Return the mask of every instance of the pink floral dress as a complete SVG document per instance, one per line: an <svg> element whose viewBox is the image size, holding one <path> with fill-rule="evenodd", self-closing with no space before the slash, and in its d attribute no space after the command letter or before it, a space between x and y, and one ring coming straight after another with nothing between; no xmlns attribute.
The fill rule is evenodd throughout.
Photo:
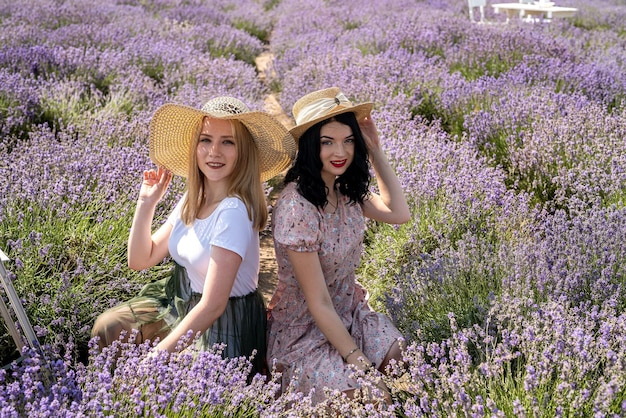
<svg viewBox="0 0 626 418"><path fill-rule="evenodd" d="M300 392L308 394L311 389L315 389L312 398L316 403L324 399L323 387L327 387L343 391L356 388L357 382L349 377L352 373L341 355L320 331L309 311L287 255L287 248L296 251L318 252L327 287L337 313L361 350L378 367L395 341L402 336L388 317L371 309L367 302L367 292L356 280L355 271L360 261L365 223L361 206L357 204L348 204L348 198L341 195L336 213L326 213L309 202L297 192L294 182L287 185L278 199L273 214L273 232L279 279L276 291L268 305L271 312L268 325L268 360L270 369L274 363L281 374L283 391L292 381Z"/></svg>

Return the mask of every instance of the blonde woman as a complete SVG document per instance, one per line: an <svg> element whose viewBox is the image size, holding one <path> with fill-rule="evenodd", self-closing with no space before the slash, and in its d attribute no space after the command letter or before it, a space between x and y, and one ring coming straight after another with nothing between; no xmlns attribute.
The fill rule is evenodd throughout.
<svg viewBox="0 0 626 418"><path fill-rule="evenodd" d="M245 104L235 98L219 97L206 103L201 110L175 104L167 104L156 110L150 125L150 157L159 168L145 171L128 241L128 264L131 269L143 270L154 266L169 256L176 262L171 278L146 285L138 296L101 314L94 324L92 335L99 337L100 348L109 345L125 331L129 334L134 329L139 331L136 342L161 339L155 349L173 352L182 337L190 331L201 334L199 344L206 349L216 343L226 343L224 357L250 356L255 349L254 372L261 372L264 365L266 312L263 298L258 290L259 254L259 231L265 227L268 215L262 183L285 169L293 157L295 146L293 139L282 125L265 112L250 112ZM162 226L153 233L151 229L156 206L164 195L174 174L187 178L187 190Z"/></svg>

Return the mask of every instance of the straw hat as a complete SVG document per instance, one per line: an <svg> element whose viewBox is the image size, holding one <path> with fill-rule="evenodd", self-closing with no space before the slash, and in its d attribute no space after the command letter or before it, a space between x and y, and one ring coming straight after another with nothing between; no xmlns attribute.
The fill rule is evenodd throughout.
<svg viewBox="0 0 626 418"><path fill-rule="evenodd" d="M373 106L373 102L367 102L355 105L350 101L346 97L337 87L332 87L310 93L299 99L294 105L292 111L295 120L296 126L289 131L297 142L301 135L312 126L321 121L343 113L354 112L358 122L370 114Z"/></svg>
<svg viewBox="0 0 626 418"><path fill-rule="evenodd" d="M296 146L294 141L286 128L277 120L265 112L252 111L240 100L230 97L218 97L209 101L200 109L183 105L168 103L157 109L150 123L149 146L149 154L152 161L156 164L166 168L176 175L184 177L188 176L190 146L195 142L202 128L202 121L204 117L228 120L238 120L247 128L254 140L259 152L259 160L261 180L266 181L288 168L295 155Z"/></svg>

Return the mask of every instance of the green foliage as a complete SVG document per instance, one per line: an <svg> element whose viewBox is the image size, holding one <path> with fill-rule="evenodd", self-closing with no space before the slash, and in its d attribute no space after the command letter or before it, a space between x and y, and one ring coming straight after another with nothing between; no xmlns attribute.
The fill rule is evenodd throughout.
<svg viewBox="0 0 626 418"><path fill-rule="evenodd" d="M108 96L110 92L110 87L115 84L117 76L115 73L110 73L105 75L99 74L95 74L90 77L90 80L93 87L102 93L103 96Z"/></svg>
<svg viewBox="0 0 626 418"><path fill-rule="evenodd" d="M251 65L255 64L256 53L244 50L240 48L233 44L223 44L223 42L216 40L208 40L206 44L207 51L210 51L211 56L215 58L228 58L232 57L238 60L243 61Z"/></svg>
<svg viewBox="0 0 626 418"><path fill-rule="evenodd" d="M352 30L357 29L361 26L361 23L357 21L354 21L347 19L346 20L342 22L342 27L343 25L344 30L348 31Z"/></svg>
<svg viewBox="0 0 626 418"><path fill-rule="evenodd" d="M467 62L456 62L450 63L450 73L459 72L466 80L473 81L486 76L493 77L497 77L508 71L518 63L521 59L522 55L513 59L510 55L505 57L498 55L490 55L486 57L473 57L474 59Z"/></svg>
<svg viewBox="0 0 626 418"><path fill-rule="evenodd" d="M263 7L265 11L270 11L274 9L275 7L281 3L281 0L265 0L263 3Z"/></svg>
<svg viewBox="0 0 626 418"><path fill-rule="evenodd" d="M609 195L604 198L603 202L603 206L606 207L614 206L620 208L626 207L626 189L622 189L622 190Z"/></svg>
<svg viewBox="0 0 626 418"><path fill-rule="evenodd" d="M224 406L222 405L203 405L200 409L192 403L184 405L176 412L169 410L165 412L165 417L177 418L181 418L185 417L194 418L199 416L219 418L235 417L240 418L249 418L258 417L257 407L254 405L239 405L235 407Z"/></svg>
<svg viewBox="0 0 626 418"><path fill-rule="evenodd" d="M370 294L370 303L377 311L385 311L385 295L395 284L395 279L399 273L400 266L409 260L409 252L408 241L412 238L406 226L396 227L382 223L372 224L368 227L365 237L365 251L357 273L359 280L367 289Z"/></svg>
<svg viewBox="0 0 626 418"><path fill-rule="evenodd" d="M415 282L410 289L402 283L398 284L399 293L403 293L401 312L395 319L400 330L412 340L431 341L441 341L451 337L452 331L448 323L448 314L452 313L457 317L459 326L463 328L484 323L486 313L495 294L500 292L499 277L495 274L485 276L482 271L471 267L465 269L450 265L445 265L433 270L433 266L427 266L423 261L414 259L409 261L411 267L404 270L398 280L410 276L410 280Z"/></svg>
<svg viewBox="0 0 626 418"><path fill-rule="evenodd" d="M420 100L415 108L411 109L412 116L418 115L422 117L427 121L432 122L437 121L441 128L453 138L460 138L466 130L464 126L465 115L474 108L471 104L467 106L458 105L458 109L445 109L441 102L440 94L441 94L440 88L430 88L425 86L421 86L419 93Z"/></svg>
<svg viewBox="0 0 626 418"><path fill-rule="evenodd" d="M94 198L93 206L82 211L69 211L62 214L43 209L34 203L15 202L14 208L8 208L8 213L23 213L21 217L8 216L0 225L0 245L11 259L6 268L16 275L14 286L18 295L25 299L24 307L34 327L39 327L40 342L52 344L73 339L83 351L78 355L86 357L86 347L91 333L83 324L92 324L95 317L108 306L109 301L124 300L135 294L142 284L159 276L159 268L147 275L130 271L126 266L126 243L130 221L129 216L119 217L115 214L128 210L112 206L103 210L103 204ZM2 349L0 357L4 365L13 355L14 345L7 334L0 336ZM99 218L97 213L110 213L107 218ZM46 300L50 303L36 303L37 300Z"/></svg>
<svg viewBox="0 0 626 418"><path fill-rule="evenodd" d="M82 91L75 90L69 92L61 97L54 95L42 97L40 118L37 123L49 124L52 130L58 130L64 126L73 125L73 124L80 125L83 120L96 109L98 105L97 101L90 95Z"/></svg>
<svg viewBox="0 0 626 418"><path fill-rule="evenodd" d="M116 116L121 116L125 115L128 119L139 111L143 110L146 105L142 104L140 99L135 97L130 91L117 91L108 95L104 104L100 111L109 115Z"/></svg>
<svg viewBox="0 0 626 418"><path fill-rule="evenodd" d="M2 141L4 146L7 146L8 150L10 151L14 145L14 140L9 140L10 137L16 137L20 139L25 138L28 130L28 122L19 125L15 124L10 128L7 136ZM0 130L6 130L6 121L8 118L9 112L17 103L10 97L0 94Z"/></svg>
<svg viewBox="0 0 626 418"><path fill-rule="evenodd" d="M234 19L232 23L233 27L244 31L257 38L263 42L269 42L269 38L270 32L267 28L263 28L259 27L252 22L244 19Z"/></svg>
<svg viewBox="0 0 626 418"><path fill-rule="evenodd" d="M153 80L158 84L162 84L165 76L165 65L160 61L150 62L152 61L145 61L139 60L138 64L144 74Z"/></svg>
<svg viewBox="0 0 626 418"><path fill-rule="evenodd" d="M414 213L410 222L398 228L386 224L374 226L368 230L365 251L358 276L371 293L371 304L378 310L385 310L385 306L392 306L390 314L401 331L412 339L423 339L427 341L440 341L451 336L452 331L449 326L448 314L453 312L461 328L483 323L491 302L501 291L502 274L497 258L498 236L491 214L483 213L482 218L451 220L443 196L414 206Z"/></svg>

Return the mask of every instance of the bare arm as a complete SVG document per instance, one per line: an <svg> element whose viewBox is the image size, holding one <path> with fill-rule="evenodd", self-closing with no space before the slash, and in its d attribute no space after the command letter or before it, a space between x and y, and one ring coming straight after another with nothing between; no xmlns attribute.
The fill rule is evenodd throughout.
<svg viewBox="0 0 626 418"><path fill-rule="evenodd" d="M299 252L288 250L288 255L294 269L295 276L304 294L307 306L313 317L318 327L331 344L335 347L343 358L357 346L335 309L327 289L320 263L318 254L314 252ZM360 369L366 369L371 363L360 350L349 355L348 362Z"/></svg>
<svg viewBox="0 0 626 418"><path fill-rule="evenodd" d="M237 253L217 246L211 246L210 260L201 298L198 304L194 306L175 328L157 345L156 350L166 350L173 353L181 337L191 330L193 334L205 332L222 314L226 308L233 284L242 259Z"/></svg>
<svg viewBox="0 0 626 418"><path fill-rule="evenodd" d="M156 206L166 192L172 177L172 173L160 167L157 171L153 170L144 171L142 184L128 240L128 267L135 270L142 270L154 266L165 258L168 253L168 241L172 227L169 223L164 223L153 235L151 231Z"/></svg>
<svg viewBox="0 0 626 418"><path fill-rule="evenodd" d="M366 143L379 188L380 194L372 193L369 199L366 200L363 205L363 211L365 216L371 219L393 224L401 224L407 222L410 218L411 214L402 188L398 179L381 147L380 140L374 121L369 116L359 123L360 127Z"/></svg>

